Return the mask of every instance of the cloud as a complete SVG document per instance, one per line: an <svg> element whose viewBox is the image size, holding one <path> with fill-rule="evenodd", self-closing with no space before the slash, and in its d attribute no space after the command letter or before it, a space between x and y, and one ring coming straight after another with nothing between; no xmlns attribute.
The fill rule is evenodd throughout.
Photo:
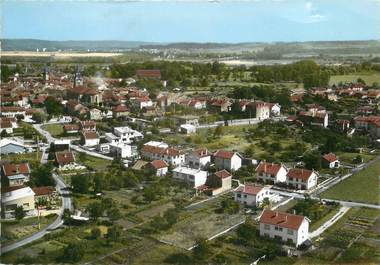
<svg viewBox="0 0 380 265"><path fill-rule="evenodd" d="M316 23L324 21L328 20L327 19L325 15L321 14L319 10L315 6L313 2L309 1L305 3L306 21L305 19L304 23Z"/></svg>

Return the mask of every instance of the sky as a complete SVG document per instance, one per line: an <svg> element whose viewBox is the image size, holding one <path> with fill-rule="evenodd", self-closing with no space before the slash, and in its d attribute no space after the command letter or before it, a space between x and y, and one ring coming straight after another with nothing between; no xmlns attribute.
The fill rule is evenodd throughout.
<svg viewBox="0 0 380 265"><path fill-rule="evenodd" d="M159 42L225 42L229 43L252 42L342 40L359 40L380 39L380 0L245 0L175 1L168 0L124 1L120 0L110 1L62 1L56 0L50 1L1 0L2 20L1 38L29 38L49 40L117 40Z"/></svg>

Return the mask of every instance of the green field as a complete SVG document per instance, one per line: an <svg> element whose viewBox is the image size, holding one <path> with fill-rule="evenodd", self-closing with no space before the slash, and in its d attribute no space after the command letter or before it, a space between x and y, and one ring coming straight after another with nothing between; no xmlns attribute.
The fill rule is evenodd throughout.
<svg viewBox="0 0 380 265"><path fill-rule="evenodd" d="M337 84L340 82L344 83L351 82L357 82L358 77L359 78L362 78L366 83L367 85L371 85L376 82L380 84L380 74L378 73L373 73L375 74L369 73L365 73L363 74L359 74L341 75L331 76L330 78L329 85Z"/></svg>
<svg viewBox="0 0 380 265"><path fill-rule="evenodd" d="M53 137L60 136L64 133L63 126L60 124L48 124L43 126L43 129L49 132Z"/></svg>
<svg viewBox="0 0 380 265"><path fill-rule="evenodd" d="M379 204L379 188L380 166L380 159L368 166L367 168L360 171L321 194L325 198L326 198L355 201L375 204Z"/></svg>

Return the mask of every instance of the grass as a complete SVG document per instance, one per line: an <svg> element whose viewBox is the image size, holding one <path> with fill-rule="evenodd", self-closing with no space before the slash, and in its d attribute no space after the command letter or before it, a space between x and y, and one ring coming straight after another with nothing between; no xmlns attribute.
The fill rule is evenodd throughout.
<svg viewBox="0 0 380 265"><path fill-rule="evenodd" d="M374 204L379 204L379 188L380 166L380 162L379 160L369 165L367 168L366 168L354 174L350 177L336 185L333 187L320 195L325 198L362 202Z"/></svg>
<svg viewBox="0 0 380 265"><path fill-rule="evenodd" d="M39 152L30 152L32 153L15 154L3 155L1 158L2 161L9 161L13 163L29 162L32 168L39 165L40 163L41 153Z"/></svg>
<svg viewBox="0 0 380 265"><path fill-rule="evenodd" d="M19 221L1 221L1 228L2 232L1 237L1 244L8 244L17 241L17 240L28 236L38 231L38 217L33 217L29 218L26 218ZM52 222L56 218L55 214L43 217L40 217L41 228L45 227Z"/></svg>
<svg viewBox="0 0 380 265"><path fill-rule="evenodd" d="M340 161L345 163L352 164L354 158L356 158L359 154L362 158L364 163L366 163L373 159L374 157L374 155L370 154L360 153L342 152L337 152L336 154L340 160Z"/></svg>
<svg viewBox="0 0 380 265"><path fill-rule="evenodd" d="M112 161L99 158L84 154L85 153L76 153L75 155L76 157L79 161L79 163L84 165L90 169L96 170L97 171L105 171L112 163Z"/></svg>
<svg viewBox="0 0 380 265"><path fill-rule="evenodd" d="M312 232L319 228L321 226L327 221L331 219L339 210L339 207L335 207L337 208L330 209L332 210L329 212L324 216L320 219L315 221L310 224L309 231Z"/></svg>
<svg viewBox="0 0 380 265"><path fill-rule="evenodd" d="M54 137L61 136L64 132L62 124L48 124L43 126L43 129L47 131Z"/></svg>
<svg viewBox="0 0 380 265"><path fill-rule="evenodd" d="M371 85L375 82L380 83L380 74L378 73L363 73L361 74L340 75L332 76L331 75L329 83L330 85L337 84L340 82L346 83L349 82L357 82L357 81L358 78L362 78L366 83L366 84Z"/></svg>

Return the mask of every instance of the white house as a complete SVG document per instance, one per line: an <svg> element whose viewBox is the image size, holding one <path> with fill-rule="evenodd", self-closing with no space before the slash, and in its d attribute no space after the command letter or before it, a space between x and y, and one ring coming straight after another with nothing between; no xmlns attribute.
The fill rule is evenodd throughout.
<svg viewBox="0 0 380 265"><path fill-rule="evenodd" d="M22 185L30 180L30 175L31 171L28 163L10 164L11 163L7 164L4 164L2 168L2 172L3 176L7 178L9 182L9 187L18 186Z"/></svg>
<svg viewBox="0 0 380 265"><path fill-rule="evenodd" d="M208 175L207 171L203 171L199 169L195 169L187 167L181 167L181 166L174 169L173 170L173 178L179 180L186 182L194 188L205 184Z"/></svg>
<svg viewBox="0 0 380 265"><path fill-rule="evenodd" d="M20 115L25 116L26 112L25 108L16 106L1 106L0 109L0 114L2 117L15 118L15 117Z"/></svg>
<svg viewBox="0 0 380 265"><path fill-rule="evenodd" d="M298 246L304 242L309 239L309 225L310 221L307 217L285 213L276 211L268 210L264 210L261 216L259 221L260 225L260 236L266 236L280 240Z"/></svg>
<svg viewBox="0 0 380 265"><path fill-rule="evenodd" d="M176 166L184 165L185 161L185 154L178 150L177 149L168 147L169 148L158 147L145 144L142 148L141 151L141 156L147 159L152 160L163 160L169 164Z"/></svg>
<svg viewBox="0 0 380 265"><path fill-rule="evenodd" d="M286 181L287 185L295 189L302 189L307 190L312 188L316 186L318 177L317 173L313 171L305 169L299 168L293 168L288 171L287 175L287 179Z"/></svg>
<svg viewBox="0 0 380 265"><path fill-rule="evenodd" d="M277 103L270 103L269 106L270 104L270 109L271 115L275 116L279 116L281 113L281 105L280 105Z"/></svg>
<svg viewBox="0 0 380 265"><path fill-rule="evenodd" d="M212 155L207 149L203 148L202 149L198 149L191 152L186 155L186 163L189 167L196 168L203 168L207 165L211 163L211 155Z"/></svg>
<svg viewBox="0 0 380 265"><path fill-rule="evenodd" d="M133 157L137 155L136 148L130 145L123 143L118 143L114 144L111 144L109 145L110 149L110 154L111 152L114 156L122 158L129 158Z"/></svg>
<svg viewBox="0 0 380 265"><path fill-rule="evenodd" d="M81 142L83 146L89 147L98 146L100 142L100 139L95 131L82 131L81 136Z"/></svg>
<svg viewBox="0 0 380 265"><path fill-rule="evenodd" d="M160 176L158 177L165 176L167 174L168 170L168 165L165 161L161 160L153 160L153 161L147 164L146 167L151 168L155 171L156 176Z"/></svg>
<svg viewBox="0 0 380 265"><path fill-rule="evenodd" d="M323 165L324 165L329 168L339 168L340 166L340 162L335 154L331 153L329 153L322 156L322 161Z"/></svg>
<svg viewBox="0 0 380 265"><path fill-rule="evenodd" d="M145 145L157 147L164 148L168 148L169 146L169 145L163 142L155 141L150 141L144 144Z"/></svg>
<svg viewBox="0 0 380 265"><path fill-rule="evenodd" d="M28 216L32 216L36 214L35 207L35 200L34 198L35 194L30 187L25 187L17 189L11 189L3 193L2 196L1 203L3 207L5 216L6 218L10 218L14 216L14 212L16 208L22 206L24 211Z"/></svg>
<svg viewBox="0 0 380 265"><path fill-rule="evenodd" d="M194 125L190 124L182 124L181 126L180 124L180 129L181 133L188 134L196 133L196 127Z"/></svg>
<svg viewBox="0 0 380 265"><path fill-rule="evenodd" d="M286 167L281 164L268 163L264 161L263 161L257 166L256 170L256 174L257 180L264 182L262 183L274 184L280 182L284 182L286 181L286 177L287 171Z"/></svg>
<svg viewBox="0 0 380 265"><path fill-rule="evenodd" d="M218 150L218 151L214 153L214 161L216 169L219 170L225 169L229 171L235 171L239 169L241 167L242 163L242 158L240 154L236 152L225 151L223 150Z"/></svg>
<svg viewBox="0 0 380 265"><path fill-rule="evenodd" d="M134 130L129 127L125 126L126 127L115 127L114 130L114 134L118 137L119 137L121 142L124 143L128 144L132 142L133 141L138 140L143 138L143 134L139 132L136 130Z"/></svg>
<svg viewBox="0 0 380 265"><path fill-rule="evenodd" d="M256 117L257 119L262 120L269 119L271 112L271 107L269 103L263 102L256 102L254 103L256 112Z"/></svg>
<svg viewBox="0 0 380 265"><path fill-rule="evenodd" d="M252 184L244 184L246 185L239 186L234 192L234 200L238 202L248 206L259 206L265 198L270 198L270 188L264 186Z"/></svg>

